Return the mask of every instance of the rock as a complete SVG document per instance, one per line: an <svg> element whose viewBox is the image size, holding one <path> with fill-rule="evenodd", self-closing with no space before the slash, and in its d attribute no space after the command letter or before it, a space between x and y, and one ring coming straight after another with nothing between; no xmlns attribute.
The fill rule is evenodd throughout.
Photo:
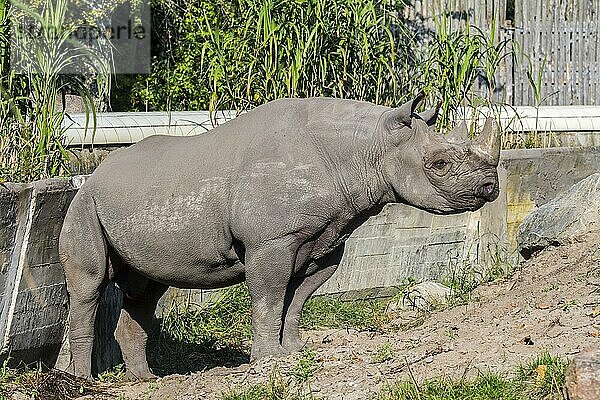
<svg viewBox="0 0 600 400"><path fill-rule="evenodd" d="M448 287L439 283L431 281L427 281L416 285L403 297L403 307L411 309L424 309L436 304L446 304L452 295L452 290Z"/></svg>
<svg viewBox="0 0 600 400"><path fill-rule="evenodd" d="M570 400L595 400L600 399L600 350L596 350L583 353L574 358L572 362L567 369L565 381L568 394Z"/></svg>
<svg viewBox="0 0 600 400"><path fill-rule="evenodd" d="M561 194L532 212L525 217L519 228L517 239L519 251L527 260L532 254L549 246L572 243L577 237L585 233L600 229L600 173L595 173L577 183L565 192Z"/></svg>

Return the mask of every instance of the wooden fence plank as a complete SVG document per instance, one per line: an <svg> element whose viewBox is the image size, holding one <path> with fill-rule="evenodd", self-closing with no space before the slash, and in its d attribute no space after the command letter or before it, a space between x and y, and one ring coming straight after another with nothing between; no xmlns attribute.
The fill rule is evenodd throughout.
<svg viewBox="0 0 600 400"><path fill-rule="evenodd" d="M506 29L506 0L415 0L409 11L404 15L415 18L422 15L425 28L435 29L434 18L446 13L453 13L460 16L462 12L466 13L470 24L479 28L485 33L489 33L490 26L495 20L497 33L494 39L496 43L506 37L513 37L523 54L517 54L510 60L506 60L498 69L497 83L505 92L495 97L516 105L535 105L536 101L527 76L529 70L533 75L542 74L541 97L546 99L545 104L567 105L572 104L600 104L600 0L516 0L514 19L511 23L514 29ZM466 23L461 18L450 18L453 29L463 29ZM483 88L475 87L476 91Z"/></svg>

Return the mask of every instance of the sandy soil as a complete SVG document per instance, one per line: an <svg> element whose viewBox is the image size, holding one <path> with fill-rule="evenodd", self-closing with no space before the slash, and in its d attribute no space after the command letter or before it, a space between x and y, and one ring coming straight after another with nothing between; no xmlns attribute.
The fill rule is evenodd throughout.
<svg viewBox="0 0 600 400"><path fill-rule="evenodd" d="M508 372L520 363L544 351L569 357L586 349L600 347L600 233L586 235L577 243L558 248L550 248L525 263L510 281L483 285L475 291L473 301L466 305L430 314L422 325L403 331L395 331L393 327L410 321L416 315L408 313L392 324L388 333L362 332L341 330L309 331L303 334L316 350L319 368L305 387L309 386L315 398L332 399L367 399L379 392L382 386L400 379L409 379L409 369L417 380L436 377L456 377L488 370ZM267 380L274 370L284 377L294 368L298 359L298 355L282 359L261 361L252 365L244 364L233 368L217 367L188 375L172 375L154 381L107 386L103 389L116 397L132 399L218 399L223 392ZM384 362L374 362L372 357L388 341L393 349L393 358Z"/></svg>

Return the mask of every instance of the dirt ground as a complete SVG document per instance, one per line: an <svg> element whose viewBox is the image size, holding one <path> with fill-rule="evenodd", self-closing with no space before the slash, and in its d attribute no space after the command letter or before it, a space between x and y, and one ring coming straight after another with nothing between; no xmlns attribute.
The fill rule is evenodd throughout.
<svg viewBox="0 0 600 400"><path fill-rule="evenodd" d="M400 379L410 379L409 370L416 380L438 377L458 377L484 371L510 372L519 364L543 352L570 357L588 348L598 348L600 344L600 233L587 235L571 245L548 249L523 264L509 281L485 285L478 288L469 304L430 314L422 325L407 330L385 333L361 332L349 330L306 331L303 335L315 349L319 369L308 382L314 398L332 399L369 399L379 392L382 386ZM267 359L251 365L245 364L232 368L218 367L188 375L171 375L154 381L105 386L105 390L116 397L132 399L218 399L223 392L266 381L275 369L283 376L297 365L298 355L282 359ZM375 362L374 355L383 348L390 350L393 358L383 362ZM394 324L405 323L416 316L410 313Z"/></svg>

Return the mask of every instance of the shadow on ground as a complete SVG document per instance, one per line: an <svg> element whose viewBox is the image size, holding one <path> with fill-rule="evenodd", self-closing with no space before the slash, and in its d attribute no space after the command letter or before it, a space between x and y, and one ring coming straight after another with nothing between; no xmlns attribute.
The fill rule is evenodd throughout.
<svg viewBox="0 0 600 400"><path fill-rule="evenodd" d="M187 374L191 372L205 371L217 367L225 367L229 368L236 367L249 362L249 356L248 352L242 349L231 347L219 347L214 343L202 343L202 344L182 342L162 335L157 335L154 340L150 340L148 344L148 362L150 367L155 374L161 377L173 374Z"/></svg>

